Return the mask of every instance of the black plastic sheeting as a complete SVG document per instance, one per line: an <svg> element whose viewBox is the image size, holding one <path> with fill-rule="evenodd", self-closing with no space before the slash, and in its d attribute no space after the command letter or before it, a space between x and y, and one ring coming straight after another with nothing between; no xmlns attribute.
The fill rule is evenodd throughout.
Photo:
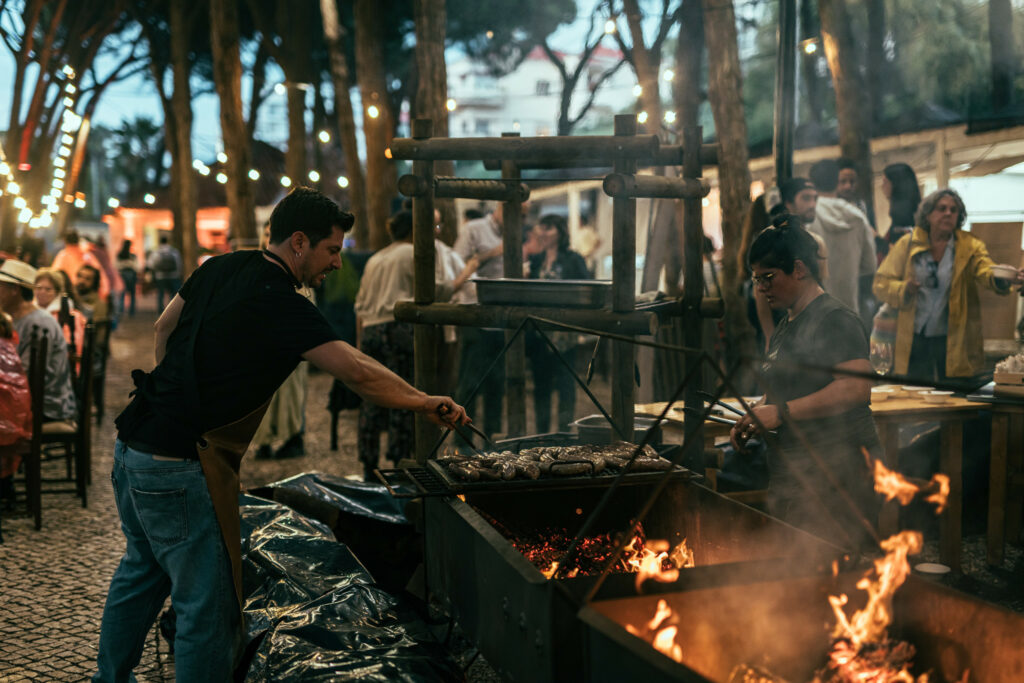
<svg viewBox="0 0 1024 683"><path fill-rule="evenodd" d="M252 491L257 495L279 502L326 525L338 540L347 545L373 576L377 585L391 592L399 592L405 588L422 559L421 540L404 513L410 500L393 498L382 484L358 482L320 473L313 472L300 474Z"/></svg>
<svg viewBox="0 0 1024 683"><path fill-rule="evenodd" d="M464 681L462 671L415 612L394 595L375 585L369 572L345 545L337 541L329 527L274 501L243 495L240 499L248 672L245 681Z"/></svg>

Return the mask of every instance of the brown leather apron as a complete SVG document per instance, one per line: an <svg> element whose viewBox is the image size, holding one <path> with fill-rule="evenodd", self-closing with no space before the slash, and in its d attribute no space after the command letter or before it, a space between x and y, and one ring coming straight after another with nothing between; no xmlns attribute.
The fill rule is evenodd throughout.
<svg viewBox="0 0 1024 683"><path fill-rule="evenodd" d="M196 448L227 553L231 563L233 582L240 612L243 606L241 575L240 538L240 520L238 500L240 485L239 471L242 458L270 403L269 398L265 403L237 421L211 430L203 434L204 447L200 442Z"/></svg>
<svg viewBox="0 0 1024 683"><path fill-rule="evenodd" d="M269 397L262 405L240 419L204 432L196 447L216 516L231 564L234 587L240 612L243 606L241 575L241 560L240 517L238 503L240 488L239 470L241 461L270 403ZM186 350L186 364L191 370L185 381L186 399L194 409L201 405L194 354L196 340L213 293L211 289L192 303L194 312L191 328L191 338ZM263 252L267 257L281 264L287 273L292 274L285 263L272 252ZM218 297L218 310L223 310L232 302L228 299ZM293 283L297 288L300 283L292 276Z"/></svg>

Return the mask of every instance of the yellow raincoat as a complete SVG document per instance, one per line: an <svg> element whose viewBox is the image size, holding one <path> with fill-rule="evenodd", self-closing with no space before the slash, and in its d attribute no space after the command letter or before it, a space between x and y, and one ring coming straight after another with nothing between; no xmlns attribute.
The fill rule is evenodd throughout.
<svg viewBox="0 0 1024 683"><path fill-rule="evenodd" d="M1011 290L1000 288L994 281L991 268L994 264L983 242L967 232L956 230L954 234L955 244L954 270L949 293L949 307L946 367L946 375L950 377L970 377L982 371L984 364L984 353L978 285L982 285L1000 294L1006 294ZM912 258L919 253L930 249L929 234L920 227L915 227L910 235L906 235L896 242L878 269L874 280L873 291L878 299L898 309L897 330L894 352L894 373L906 375L913 341L917 296L905 300L906 285L913 277Z"/></svg>

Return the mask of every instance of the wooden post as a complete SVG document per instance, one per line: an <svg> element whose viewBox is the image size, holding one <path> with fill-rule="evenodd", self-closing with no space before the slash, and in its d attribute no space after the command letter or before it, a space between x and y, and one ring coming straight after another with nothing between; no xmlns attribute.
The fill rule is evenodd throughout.
<svg viewBox="0 0 1024 683"><path fill-rule="evenodd" d="M431 304L435 298L435 273L434 212L433 191L413 197L414 293L414 299L417 304ZM430 394L436 393L438 385L437 370L437 328L432 325L417 324L414 329L414 367L416 387ZM423 466L438 435L438 429L421 414L417 414L415 422L416 461ZM433 160L413 161L413 173L424 181L427 187L433 187ZM415 139L430 139L433 127L431 119L414 119L411 133Z"/></svg>
<svg viewBox="0 0 1024 683"><path fill-rule="evenodd" d="M795 0L780 0L775 94L773 153L775 158L776 184L780 184L792 176L793 166L795 107L796 13Z"/></svg>
<svg viewBox="0 0 1024 683"><path fill-rule="evenodd" d="M636 249L636 200L632 198L613 198L613 262L612 266L613 310L617 312L633 311L635 307ZM626 440L632 440L635 407L634 398L635 346L629 342L612 341L612 418L622 431L620 437ZM636 135L637 124L635 115L625 114L615 116L614 127L615 136L627 137ZM615 173L636 174L637 164L634 160L617 160L614 166Z"/></svg>
<svg viewBox="0 0 1024 683"><path fill-rule="evenodd" d="M684 261L683 319L684 345L691 348L700 348L702 344L702 330L704 322L700 312L700 307L703 296L703 250L702 199L690 195L683 199ZM684 393L686 432L695 435L691 441L688 461L695 461L694 456L700 453L704 445L702 422L698 418L704 407L700 392L704 386L700 355L691 353L686 355L686 374L694 371ZM700 147L703 129L699 126L687 126L683 132L683 180L687 182L698 179L701 175Z"/></svg>
<svg viewBox="0 0 1024 683"><path fill-rule="evenodd" d="M509 348L505 356L507 434L512 437L526 434L525 351L525 338L521 335ZM523 278L522 239L522 203L517 195L503 203L502 217L503 231L503 257L504 277L509 278ZM502 161L502 179L516 186L520 178L520 170L514 161ZM502 138L519 137L519 133L503 133ZM506 330L506 343L514 332Z"/></svg>

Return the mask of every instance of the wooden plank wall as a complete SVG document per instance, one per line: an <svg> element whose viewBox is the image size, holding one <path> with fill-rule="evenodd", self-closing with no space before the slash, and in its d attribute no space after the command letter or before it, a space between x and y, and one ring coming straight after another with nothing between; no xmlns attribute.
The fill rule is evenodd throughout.
<svg viewBox="0 0 1024 683"><path fill-rule="evenodd" d="M1024 263L1024 254L1021 250L1023 222L1002 222L1000 223L972 223L970 232L984 242L993 261L998 264L1009 264L1021 267ZM986 340L1012 340L1015 336L1015 329L1018 319L1018 295L1000 296L986 289L982 289L981 294L983 335Z"/></svg>

